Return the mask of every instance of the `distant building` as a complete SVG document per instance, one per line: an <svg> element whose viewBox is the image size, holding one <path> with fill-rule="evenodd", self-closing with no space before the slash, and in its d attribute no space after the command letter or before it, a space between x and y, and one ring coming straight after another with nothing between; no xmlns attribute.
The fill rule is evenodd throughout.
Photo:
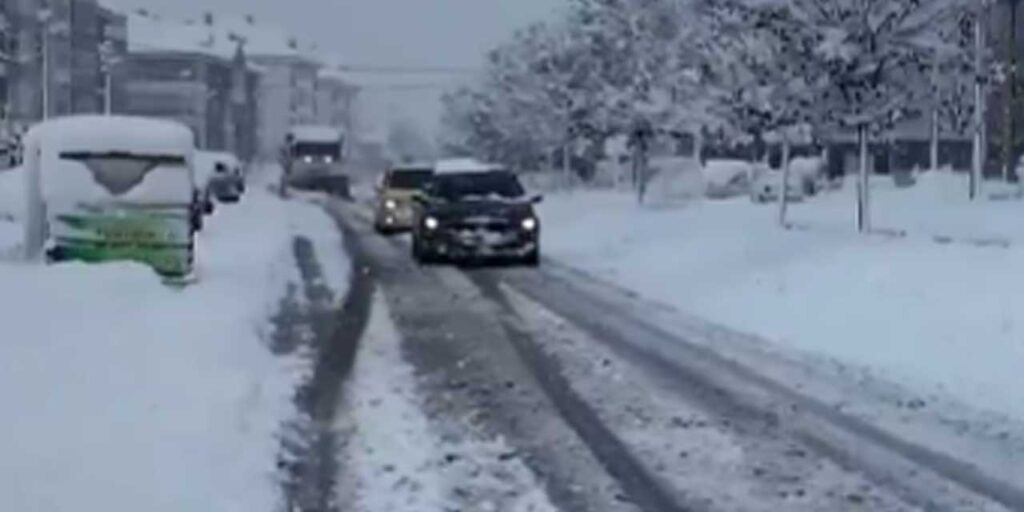
<svg viewBox="0 0 1024 512"><path fill-rule="evenodd" d="M129 51L124 67L125 96L123 108L129 114L174 119L190 127L196 135L197 146L204 149L233 151L245 160L255 156L255 142L258 136L257 97L256 92L260 79L258 71L251 67L245 53L245 40L215 24L211 18L189 23L168 20L133 12L129 17Z"/></svg>
<svg viewBox="0 0 1024 512"><path fill-rule="evenodd" d="M104 79L100 47L109 39L114 54L124 52L126 35L123 17L103 7L95 0L5 0L0 8L5 18L2 41L3 61L3 95L9 120L24 127L44 117L44 88L48 93L46 114L53 116L81 113L95 113L103 111L104 93ZM43 60L48 61L48 83L44 84Z"/></svg>
<svg viewBox="0 0 1024 512"><path fill-rule="evenodd" d="M6 123L10 118L11 112L10 84L15 63L14 52L16 50L17 32L8 13L12 2L6 1L0 1L0 119L5 122L3 128L7 128ZM8 134L2 134L5 138Z"/></svg>
<svg viewBox="0 0 1024 512"><path fill-rule="evenodd" d="M324 68L319 71L316 87L316 119L317 123L342 129L349 138L354 132L354 110L356 97L359 89L340 74Z"/></svg>

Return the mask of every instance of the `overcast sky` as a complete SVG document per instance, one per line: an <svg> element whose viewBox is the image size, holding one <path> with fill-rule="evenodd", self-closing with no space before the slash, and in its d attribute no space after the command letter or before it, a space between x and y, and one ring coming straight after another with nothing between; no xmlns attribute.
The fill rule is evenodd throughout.
<svg viewBox="0 0 1024 512"><path fill-rule="evenodd" d="M301 38L314 40L327 53L335 54L347 63L369 65L428 66L477 66L485 52L518 28L550 16L566 0L109 0L112 4L126 8L143 7L168 15L196 17L207 10L226 13L251 14L264 21L272 21L284 26ZM423 127L432 128L438 113L437 105L438 89L388 90L370 88L364 95L368 107L365 112L366 121L382 126L387 125L387 117L410 117ZM375 76L365 78L376 83L401 83L423 85L445 84L454 80L451 76Z"/></svg>

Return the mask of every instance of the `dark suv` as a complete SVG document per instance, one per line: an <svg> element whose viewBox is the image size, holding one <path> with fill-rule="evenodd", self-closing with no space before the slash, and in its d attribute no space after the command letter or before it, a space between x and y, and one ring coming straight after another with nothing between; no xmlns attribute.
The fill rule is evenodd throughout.
<svg viewBox="0 0 1024 512"><path fill-rule="evenodd" d="M485 170L438 172L423 188L415 199L412 255L420 263L443 261L515 260L529 265L538 265L540 255L540 223L532 206L541 200L540 196L528 197L517 176L506 170L490 168Z"/></svg>

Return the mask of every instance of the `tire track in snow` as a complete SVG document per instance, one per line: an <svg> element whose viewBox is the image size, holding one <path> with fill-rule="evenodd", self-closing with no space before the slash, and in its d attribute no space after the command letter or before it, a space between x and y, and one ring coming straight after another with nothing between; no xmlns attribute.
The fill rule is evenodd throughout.
<svg viewBox="0 0 1024 512"><path fill-rule="evenodd" d="M842 414L711 350L691 343L633 314L616 302L591 289L598 284L587 280L583 286L563 272L546 270L541 275L509 272L500 274L506 284L551 311L563 317L626 357L642 362L654 371L676 380L678 389L720 414L743 421L759 421L775 425L850 471L861 471L878 485L900 493L901 497L916 506L928 510L1024 510L1024 495L1022 491L981 473L972 466L893 436L869 424Z"/></svg>
<svg viewBox="0 0 1024 512"><path fill-rule="evenodd" d="M558 362L544 353L526 331L518 326L522 323L514 309L499 289L497 283L481 274L473 274L472 279L487 297L501 305L507 314L502 323L514 346L563 417L584 442L610 475L618 481L629 500L645 512L679 512L705 509L694 504L680 504L634 455L585 400L576 393Z"/></svg>
<svg viewBox="0 0 1024 512"><path fill-rule="evenodd" d="M344 241L354 267L349 274L348 292L338 309L334 294L325 283L322 267L317 260L313 242L301 237L295 240L293 250L301 278L303 302L299 300L297 288L291 288L275 321L274 349L285 353L299 351L310 360L311 372L296 391L294 400L300 415L284 426L278 466L281 472L284 504L287 512L334 512L344 509L336 503L337 479L339 472L337 455L339 442L334 423L343 384L352 369L359 342L370 317L374 284L371 274L367 271L364 257L353 237L346 235Z"/></svg>
<svg viewBox="0 0 1024 512"><path fill-rule="evenodd" d="M442 435L424 411L413 368L402 356L401 337L392 321L384 300L378 296L344 400L344 413L339 420L338 430L344 433L344 475L341 493L347 510L355 512L409 512L458 510L528 512L554 512L554 508L530 472L518 459L502 457L511 451L501 440L482 440L463 435L457 438Z"/></svg>

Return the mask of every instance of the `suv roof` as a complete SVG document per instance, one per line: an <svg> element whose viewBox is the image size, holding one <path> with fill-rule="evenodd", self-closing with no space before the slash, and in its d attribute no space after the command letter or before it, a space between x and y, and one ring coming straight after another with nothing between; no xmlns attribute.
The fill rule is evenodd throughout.
<svg viewBox="0 0 1024 512"><path fill-rule="evenodd" d="M452 159L440 160L435 164L434 169L437 174L474 173L483 173L507 170L502 166L497 164L486 163L470 158L462 158L460 159Z"/></svg>

